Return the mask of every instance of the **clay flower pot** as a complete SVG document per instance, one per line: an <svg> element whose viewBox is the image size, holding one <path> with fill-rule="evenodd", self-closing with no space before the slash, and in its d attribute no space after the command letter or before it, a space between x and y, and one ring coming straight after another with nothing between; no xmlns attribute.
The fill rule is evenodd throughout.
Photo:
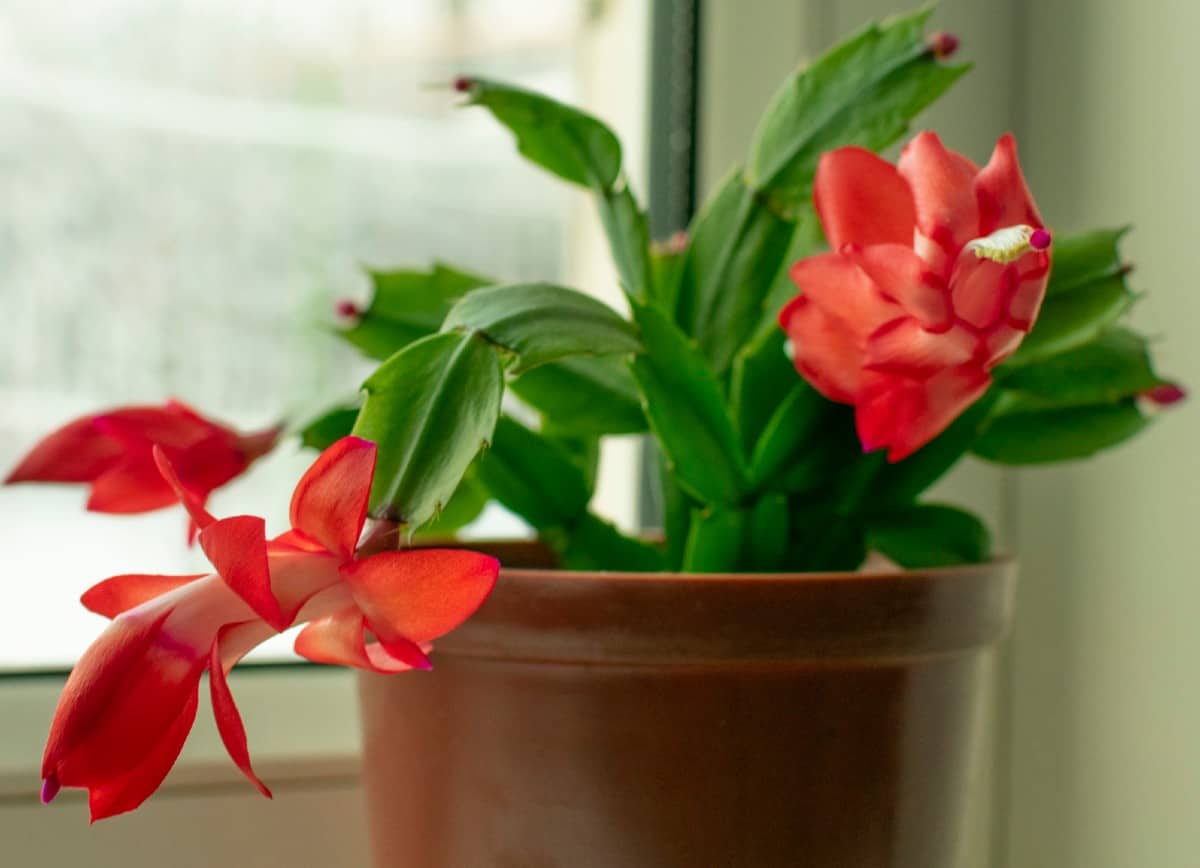
<svg viewBox="0 0 1200 868"><path fill-rule="evenodd" d="M433 672L392 677L364 674L360 683L365 740L364 773L377 868L695 868L701 866L860 868L954 868L967 811L966 781L979 758L974 732L994 650L1009 624L1014 577L1010 563L987 565L890 574L698 575L591 573L506 568L491 598L469 623L437 644Z"/></svg>

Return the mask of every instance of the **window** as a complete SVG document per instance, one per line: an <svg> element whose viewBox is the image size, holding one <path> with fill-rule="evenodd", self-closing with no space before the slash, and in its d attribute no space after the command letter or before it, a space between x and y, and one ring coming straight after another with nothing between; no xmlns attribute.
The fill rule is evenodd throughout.
<svg viewBox="0 0 1200 868"><path fill-rule="evenodd" d="M1 145L0 256L5 315L0 322L0 464L9 467L37 438L71 418L107 406L177 397L241 427L264 426L282 411L295 422L352 393L370 367L326 332L335 298L367 294L361 265L423 264L437 258L504 279L555 278L594 292L613 286L589 202L519 160L506 133L480 111L458 111L447 83L463 71L511 80L587 106L613 123L624 138L635 184L644 192L643 152L649 3L509 0L106 0L81 5L68 16L29 0L0 5L0 36L8 61L0 86ZM83 514L79 488L24 486L0 490L0 549L15 601L0 610L0 670L67 666L96 634L99 621L74 603L82 589L107 575L132 571L187 572L203 568L200 554L183 548L184 518L178 509L132 518ZM214 513L252 512L283 526L288 492L312 456L289 444L212 499ZM485 532L517 530L515 520L494 510L485 517ZM633 479L627 459L615 500L632 504ZM284 641L266 653L287 653Z"/></svg>

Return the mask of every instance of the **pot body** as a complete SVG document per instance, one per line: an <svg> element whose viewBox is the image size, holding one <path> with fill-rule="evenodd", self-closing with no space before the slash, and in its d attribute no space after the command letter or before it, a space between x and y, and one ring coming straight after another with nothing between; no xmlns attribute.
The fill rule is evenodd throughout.
<svg viewBox="0 0 1200 868"><path fill-rule="evenodd" d="M1013 577L1007 563L900 574L685 576L505 570L493 596L473 620L438 645L433 673L361 677L365 784L377 868L695 868L701 866L860 868L954 868L959 865L969 779L978 762L978 725L992 654L1010 618Z"/></svg>

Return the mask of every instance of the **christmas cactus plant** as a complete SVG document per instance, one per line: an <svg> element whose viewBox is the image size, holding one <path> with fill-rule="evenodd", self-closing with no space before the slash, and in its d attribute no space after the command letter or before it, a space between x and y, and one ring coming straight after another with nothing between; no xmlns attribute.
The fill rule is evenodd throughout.
<svg viewBox="0 0 1200 868"><path fill-rule="evenodd" d="M745 164L730 172L682 235L653 245L643 210L626 180L620 142L599 119L543 96L487 79L460 77L454 88L511 132L522 157L595 198L629 312L622 313L575 289L548 283L511 283L447 265L371 273L373 294L368 304L339 303L340 336L379 363L356 401L299 427L303 443L323 452L293 495L291 529L269 540L261 518L209 516L203 499L277 442L279 431L244 436L181 406L118 409L74 422L44 440L13 473L9 481L91 482L90 509L131 513L182 501L215 572L207 577L120 576L89 590L84 605L115 620L76 668L62 696L44 759L44 798L66 785L88 788L94 818L132 809L154 790L174 761L194 718L199 677L207 668L220 732L236 764L260 787L224 675L237 659L267 636L304 622L296 650L310 659L384 672L429 666L429 643L469 617L490 592L499 566L491 559L446 544L493 499L527 521L567 568L675 572L789 572L856 569L872 551L903 567L923 568L989 559L989 531L969 511L925 500L927 489L966 454L1011 466L1080 459L1130 438L1184 391L1154 372L1146 339L1121 321L1134 299L1119 251L1123 228L1052 236L1023 178L1013 137L1004 136L982 169L926 131L906 143L895 166L878 155L968 69L949 61L957 40L926 32L927 10L864 29L785 83L759 125ZM656 450L663 519L661 538L628 536L590 510L601 438L645 433Z"/></svg>

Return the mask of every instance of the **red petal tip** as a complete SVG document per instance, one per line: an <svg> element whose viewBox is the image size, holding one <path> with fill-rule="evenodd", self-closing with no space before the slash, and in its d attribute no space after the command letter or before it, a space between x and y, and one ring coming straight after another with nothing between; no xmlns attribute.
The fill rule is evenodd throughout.
<svg viewBox="0 0 1200 868"><path fill-rule="evenodd" d="M50 804L56 797L61 789L61 784L54 773L43 779L40 795L40 799L43 804Z"/></svg>
<svg viewBox="0 0 1200 868"><path fill-rule="evenodd" d="M1157 410L1169 407L1186 399L1188 394L1184 387L1175 383L1164 383L1145 392L1140 396Z"/></svg>
<svg viewBox="0 0 1200 868"><path fill-rule="evenodd" d="M1030 237L1030 245L1034 250L1041 251L1048 249L1052 242L1052 237L1051 233L1044 229L1036 229Z"/></svg>
<svg viewBox="0 0 1200 868"><path fill-rule="evenodd" d="M943 30L930 35L927 40L928 49L938 60L946 60L955 53L960 43L959 37Z"/></svg>

